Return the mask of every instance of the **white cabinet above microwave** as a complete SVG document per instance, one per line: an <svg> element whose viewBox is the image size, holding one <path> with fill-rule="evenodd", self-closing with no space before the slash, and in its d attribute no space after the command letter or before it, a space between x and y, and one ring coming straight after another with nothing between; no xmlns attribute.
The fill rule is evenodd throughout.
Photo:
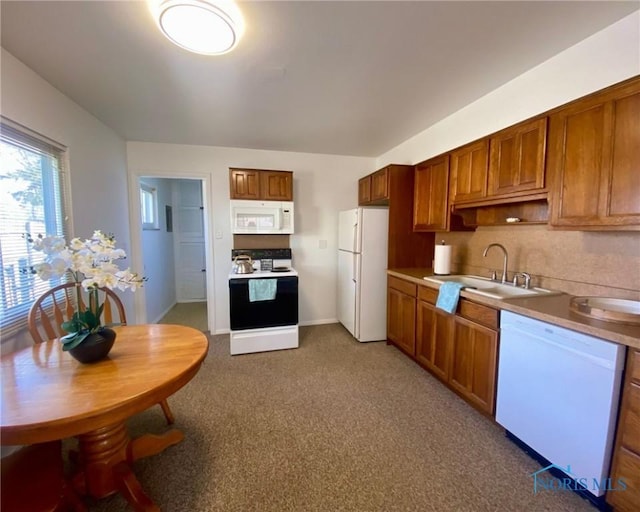
<svg viewBox="0 0 640 512"><path fill-rule="evenodd" d="M294 233L294 203L283 201L230 200L230 208L231 230L233 234L290 234Z"/></svg>

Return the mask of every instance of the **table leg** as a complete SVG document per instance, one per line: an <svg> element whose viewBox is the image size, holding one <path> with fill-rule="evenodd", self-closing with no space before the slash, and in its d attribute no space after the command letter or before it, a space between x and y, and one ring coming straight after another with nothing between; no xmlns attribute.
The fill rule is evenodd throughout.
<svg viewBox="0 0 640 512"><path fill-rule="evenodd" d="M146 434L131 441L128 448L128 461L133 462L140 459L160 453L168 447L176 444L180 442L184 439L184 434L177 429L173 429L161 435Z"/></svg>
<svg viewBox="0 0 640 512"><path fill-rule="evenodd" d="M143 512L160 512L160 508L152 502L150 498L143 491L140 484L128 464L124 462L120 462L114 466L114 472L118 484L118 488L121 493L133 507L136 511Z"/></svg>
<svg viewBox="0 0 640 512"><path fill-rule="evenodd" d="M78 491L96 498L101 498L120 491L134 509L139 511L150 512L159 510L144 492L129 465L136 460L159 453L169 446L176 444L184 438L183 432L173 429L162 435L144 435L134 440L129 437L124 423L118 423L83 434L78 437L82 470L73 481Z"/></svg>

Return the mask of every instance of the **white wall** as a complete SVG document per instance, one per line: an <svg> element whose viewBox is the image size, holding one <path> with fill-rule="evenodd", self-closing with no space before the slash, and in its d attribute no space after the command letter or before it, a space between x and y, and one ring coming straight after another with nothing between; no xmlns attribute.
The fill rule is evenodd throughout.
<svg viewBox="0 0 640 512"><path fill-rule="evenodd" d="M144 259L142 274L148 279L144 286L146 295L150 300L146 300L146 313L147 321L154 323L160 320L176 302L175 268L174 249L174 233L166 231L166 218L165 205L173 205L173 185L171 180L151 178L144 178L141 182L156 189L158 205L159 229L147 230L142 230L142 248Z"/></svg>
<svg viewBox="0 0 640 512"><path fill-rule="evenodd" d="M631 77L640 74L640 11L632 14L548 60L437 123L378 157L376 168L380 168L390 163L413 164L445 152L570 101Z"/></svg>
<svg viewBox="0 0 640 512"><path fill-rule="evenodd" d="M130 247L129 219L127 193L126 148L124 140L109 128L58 91L2 48L1 53L0 80L1 84L0 106L2 115L68 147L72 206L72 223L75 236L89 237L96 228L115 235L119 246L127 251ZM131 291L121 295L131 321L135 320Z"/></svg>
<svg viewBox="0 0 640 512"><path fill-rule="evenodd" d="M210 178L211 190L204 190L211 208L206 212L211 234L221 232L222 238L211 237L213 250L214 286L208 298L214 297L215 309L208 327L215 332L224 332L229 329L228 276L231 266L232 237L229 222L229 167L243 167L294 171L295 232L290 239L295 267L300 273L300 322L304 324L336 321L337 237L337 212L357 205L357 179L374 169L374 158L363 158L218 147L127 142L128 165L130 173L149 176L196 177L205 175ZM326 241L326 248L320 249L320 240Z"/></svg>

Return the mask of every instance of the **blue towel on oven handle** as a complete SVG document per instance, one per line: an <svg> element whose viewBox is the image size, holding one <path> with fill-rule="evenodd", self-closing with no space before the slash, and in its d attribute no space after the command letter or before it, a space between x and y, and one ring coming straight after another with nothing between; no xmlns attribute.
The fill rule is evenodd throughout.
<svg viewBox="0 0 640 512"><path fill-rule="evenodd" d="M275 300L277 289L277 279L271 278L267 279L254 278L249 280L249 302Z"/></svg>
<svg viewBox="0 0 640 512"><path fill-rule="evenodd" d="M436 303L436 307L441 309L449 313L454 313L457 307L461 291L464 286L463 284L454 282L445 282L440 285L439 292Z"/></svg>

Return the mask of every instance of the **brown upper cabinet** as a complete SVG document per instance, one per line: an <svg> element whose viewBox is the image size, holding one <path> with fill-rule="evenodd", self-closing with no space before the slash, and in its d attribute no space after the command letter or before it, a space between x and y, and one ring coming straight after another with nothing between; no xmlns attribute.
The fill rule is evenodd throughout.
<svg viewBox="0 0 640 512"><path fill-rule="evenodd" d="M260 194L260 178L259 171L255 170L241 169L232 169L230 171L230 195L231 199L261 199Z"/></svg>
<svg viewBox="0 0 640 512"><path fill-rule="evenodd" d="M230 199L268 200L281 201L293 201L293 173L290 171L284 171L230 168Z"/></svg>
<svg viewBox="0 0 640 512"><path fill-rule="evenodd" d="M414 214L413 227L414 231L449 231L449 206L448 202L449 188L449 155L442 155L416 165L414 180Z"/></svg>
<svg viewBox="0 0 640 512"><path fill-rule="evenodd" d="M388 200L389 198L389 182L390 178L389 173L389 168L385 167L371 175L371 201Z"/></svg>
<svg viewBox="0 0 640 512"><path fill-rule="evenodd" d="M495 133L490 139L490 154L488 180L488 197L497 197L511 195L529 194L533 191L545 191L545 149L547 130L547 117L525 122Z"/></svg>
<svg viewBox="0 0 640 512"><path fill-rule="evenodd" d="M489 164L488 166L489 144L489 139L485 138L466 145L451 152L450 153L450 164L452 180L452 198L454 203L469 202L473 202L485 199L487 195Z"/></svg>
<svg viewBox="0 0 640 512"><path fill-rule="evenodd" d="M358 183L358 205L366 205L371 203L371 186L372 176L368 175L360 179Z"/></svg>
<svg viewBox="0 0 640 512"><path fill-rule="evenodd" d="M360 179L358 185L358 206L388 206L389 210L388 241L388 268L399 268L418 267L424 264L424 254L433 253L434 241L434 233L414 231L413 226L414 166L410 165L391 164Z"/></svg>
<svg viewBox="0 0 640 512"><path fill-rule="evenodd" d="M360 179L358 183L359 187L358 202L359 206L376 205L389 205L391 172L395 166L388 166Z"/></svg>
<svg viewBox="0 0 640 512"><path fill-rule="evenodd" d="M413 231L430 232L471 229L477 226L507 225L513 222L521 224L549 224L555 228L581 230L640 230L640 80L639 76L554 109L483 138L417 164L414 169ZM388 205L393 185L393 164L359 180L359 205Z"/></svg>
<svg viewBox="0 0 640 512"><path fill-rule="evenodd" d="M524 200L532 194L545 194L545 157L547 126L547 118L543 117L517 124L486 138L473 142L451 152L452 198L454 204L494 204L504 199L515 201Z"/></svg>
<svg viewBox="0 0 640 512"><path fill-rule="evenodd" d="M553 176L550 222L552 226L568 229L604 230L609 229L626 230L640 230L640 77L573 102L550 116L548 170Z"/></svg>

